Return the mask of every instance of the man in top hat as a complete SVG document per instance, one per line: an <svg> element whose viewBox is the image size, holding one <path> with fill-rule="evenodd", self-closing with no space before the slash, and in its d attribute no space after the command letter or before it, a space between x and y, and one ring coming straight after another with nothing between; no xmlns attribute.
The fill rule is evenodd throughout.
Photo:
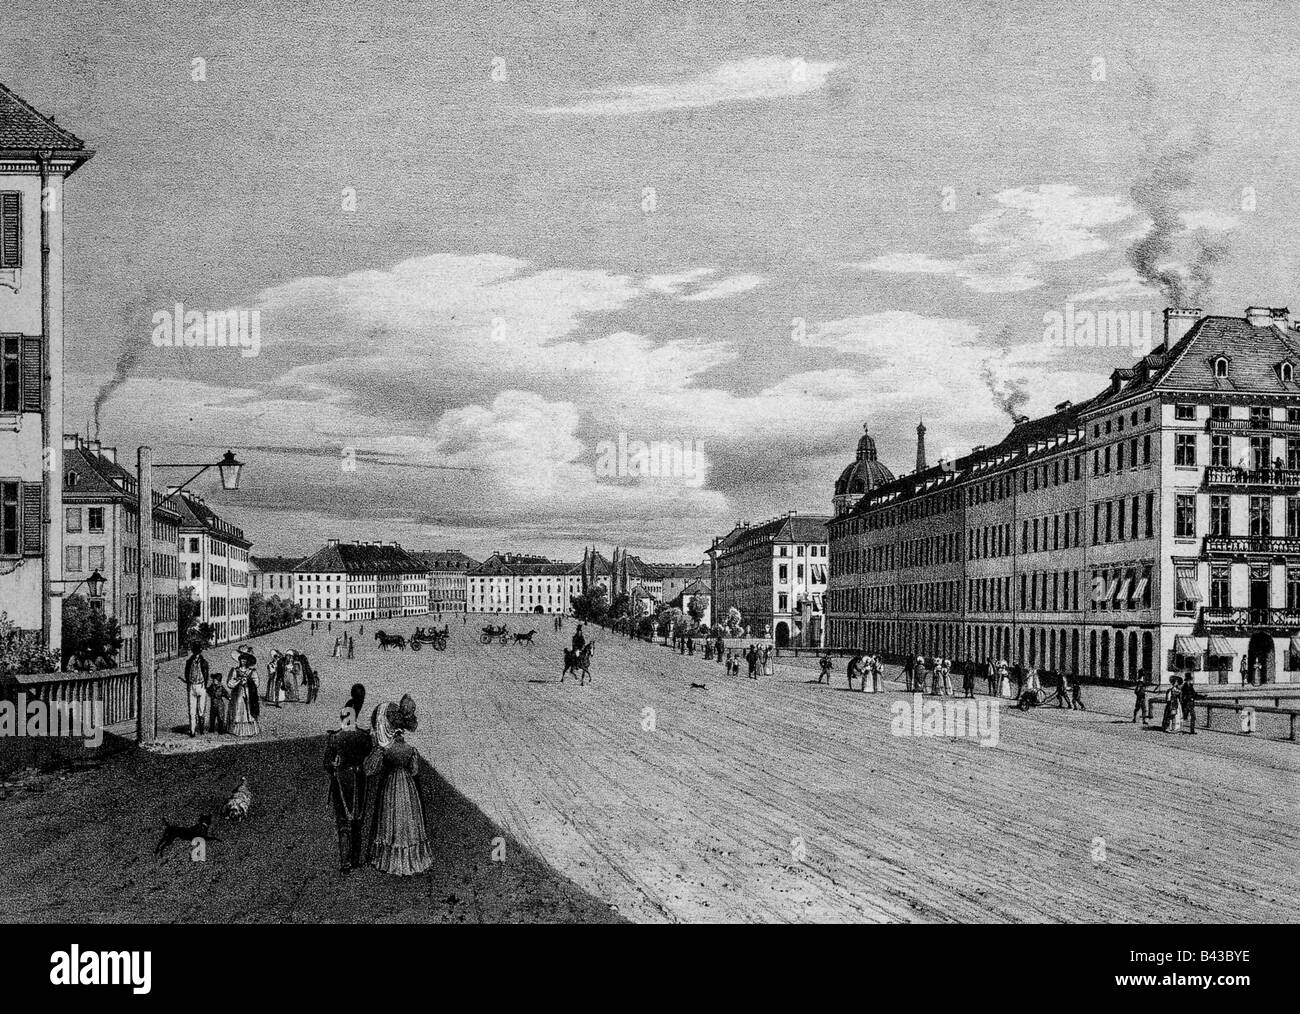
<svg viewBox="0 0 1300 1014"><path fill-rule="evenodd" d="M202 643L196 640L191 644L190 655L185 664L182 681L186 684L189 731L189 736L203 735L209 710L209 699L207 685L210 673L208 662L204 656Z"/></svg>

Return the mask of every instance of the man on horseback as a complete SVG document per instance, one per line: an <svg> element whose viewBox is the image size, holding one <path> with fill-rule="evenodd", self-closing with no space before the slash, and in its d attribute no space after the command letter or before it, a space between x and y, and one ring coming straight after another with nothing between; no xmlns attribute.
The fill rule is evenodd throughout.
<svg viewBox="0 0 1300 1014"><path fill-rule="evenodd" d="M572 638L572 649L575 655L581 653L585 647L587 642L583 633L583 626L580 622Z"/></svg>

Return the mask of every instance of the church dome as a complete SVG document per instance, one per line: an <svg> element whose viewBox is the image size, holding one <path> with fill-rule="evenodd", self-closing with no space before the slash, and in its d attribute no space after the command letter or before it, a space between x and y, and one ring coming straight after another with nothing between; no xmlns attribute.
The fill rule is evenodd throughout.
<svg viewBox="0 0 1300 1014"><path fill-rule="evenodd" d="M855 460L844 469L835 483L835 495L863 495L877 486L892 481L895 477L888 467L878 460L875 441L867 432L867 427L864 423L864 432L858 443Z"/></svg>

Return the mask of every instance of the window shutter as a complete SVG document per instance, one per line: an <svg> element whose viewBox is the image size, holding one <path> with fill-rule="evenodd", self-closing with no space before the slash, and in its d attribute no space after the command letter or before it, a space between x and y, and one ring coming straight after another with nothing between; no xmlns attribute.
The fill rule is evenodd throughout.
<svg viewBox="0 0 1300 1014"><path fill-rule="evenodd" d="M22 555L41 556L43 547L42 530L44 486L42 482L22 482L20 492L20 507L22 538Z"/></svg>
<svg viewBox="0 0 1300 1014"><path fill-rule="evenodd" d="M21 375L20 386L23 411L38 412L43 411L42 398L42 364L41 357L42 349L40 337L22 337L21 342Z"/></svg>
<svg viewBox="0 0 1300 1014"><path fill-rule="evenodd" d="M0 268L13 269L21 266L21 195L17 192L0 193Z"/></svg>

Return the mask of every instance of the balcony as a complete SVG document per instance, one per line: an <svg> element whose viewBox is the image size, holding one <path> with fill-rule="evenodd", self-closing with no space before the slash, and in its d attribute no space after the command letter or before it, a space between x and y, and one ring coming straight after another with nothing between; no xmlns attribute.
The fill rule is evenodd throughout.
<svg viewBox="0 0 1300 1014"><path fill-rule="evenodd" d="M1205 469L1204 481L1206 486L1232 486L1241 489L1259 489L1274 490L1284 487L1293 487L1300 488L1300 470L1273 467L1251 470L1227 466L1210 466Z"/></svg>
<svg viewBox="0 0 1300 1014"><path fill-rule="evenodd" d="M1228 432L1235 433L1258 432L1268 432L1300 434L1300 423L1267 419L1254 419L1244 418L1222 419L1211 418L1207 421L1206 428L1209 432Z"/></svg>
<svg viewBox="0 0 1300 1014"><path fill-rule="evenodd" d="M1283 634L1293 633L1300 629L1300 610L1268 607L1216 608L1206 607L1201 609L1201 623L1205 634L1229 634L1260 630Z"/></svg>
<svg viewBox="0 0 1300 1014"><path fill-rule="evenodd" d="M1277 536L1205 536L1204 550L1205 554L1258 554L1281 555L1300 555L1300 538Z"/></svg>

